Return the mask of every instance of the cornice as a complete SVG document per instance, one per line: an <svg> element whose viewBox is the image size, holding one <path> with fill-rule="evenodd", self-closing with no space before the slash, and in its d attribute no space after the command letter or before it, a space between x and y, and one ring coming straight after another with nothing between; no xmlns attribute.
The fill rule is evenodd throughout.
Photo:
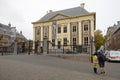
<svg viewBox="0 0 120 80"><path fill-rule="evenodd" d="M83 17L87 16L94 15L95 19L96 17L96 13L94 12L86 14L76 16L64 18L62 19L56 19L59 20L71 19L79 17ZM40 21L34 22L31 23L33 24L43 23L50 22L54 21L50 19L46 21L42 21L38 22ZM55 14L54 18L56 16Z"/></svg>

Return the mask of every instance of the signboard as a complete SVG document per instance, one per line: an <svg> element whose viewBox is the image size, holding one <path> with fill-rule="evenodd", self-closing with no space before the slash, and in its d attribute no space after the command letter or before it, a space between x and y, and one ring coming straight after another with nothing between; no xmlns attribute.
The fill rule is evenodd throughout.
<svg viewBox="0 0 120 80"><path fill-rule="evenodd" d="M52 40L55 40L56 38L56 33L57 25L57 21L55 19L52 23Z"/></svg>

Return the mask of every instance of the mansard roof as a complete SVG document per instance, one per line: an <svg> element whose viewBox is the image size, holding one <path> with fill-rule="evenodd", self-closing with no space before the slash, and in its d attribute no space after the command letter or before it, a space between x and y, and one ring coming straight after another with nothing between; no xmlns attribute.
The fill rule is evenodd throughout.
<svg viewBox="0 0 120 80"><path fill-rule="evenodd" d="M58 11L52 12L52 11L48 13L39 20L37 22L47 21L51 18L58 14L60 14L70 17L79 16L84 14L88 14L89 12L83 8L79 7L74 7L76 8L72 8Z"/></svg>

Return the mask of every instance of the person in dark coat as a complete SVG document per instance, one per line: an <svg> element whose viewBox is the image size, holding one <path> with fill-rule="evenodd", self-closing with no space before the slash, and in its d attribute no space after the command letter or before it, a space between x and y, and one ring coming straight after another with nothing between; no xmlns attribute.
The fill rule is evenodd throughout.
<svg viewBox="0 0 120 80"><path fill-rule="evenodd" d="M103 53L103 51L99 51L98 54L98 59L100 70L101 74L104 74L105 73L105 69L104 66L105 68L105 63L106 59Z"/></svg>

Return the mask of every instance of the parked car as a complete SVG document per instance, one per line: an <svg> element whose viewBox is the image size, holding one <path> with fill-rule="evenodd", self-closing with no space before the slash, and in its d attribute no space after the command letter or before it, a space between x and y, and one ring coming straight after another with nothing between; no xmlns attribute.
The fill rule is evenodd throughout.
<svg viewBox="0 0 120 80"><path fill-rule="evenodd" d="M107 61L120 61L120 51L107 51L105 54Z"/></svg>

